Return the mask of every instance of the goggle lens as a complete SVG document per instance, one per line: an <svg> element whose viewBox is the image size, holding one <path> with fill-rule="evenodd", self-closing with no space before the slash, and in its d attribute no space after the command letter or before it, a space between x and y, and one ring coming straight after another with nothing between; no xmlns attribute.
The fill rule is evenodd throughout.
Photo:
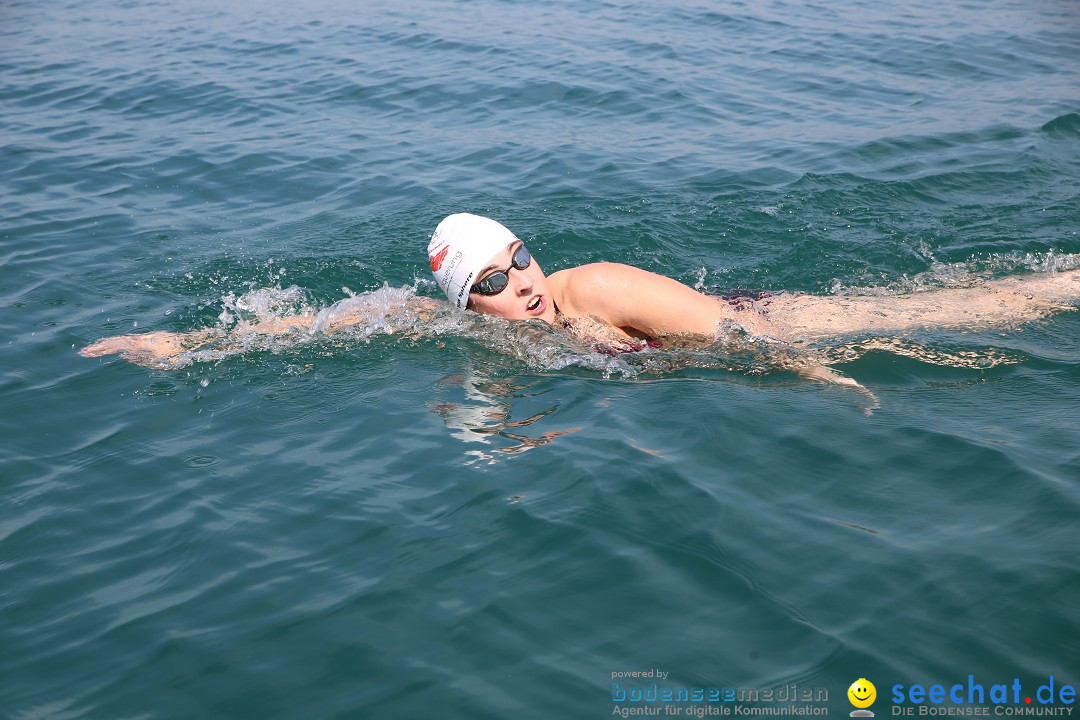
<svg viewBox="0 0 1080 720"><path fill-rule="evenodd" d="M509 282L509 271L513 268L520 270L528 268L531 263L531 256L525 246L521 244L514 253L512 259L512 265L505 270L496 271L491 273L481 281L472 286L471 291L486 296L496 295L504 290Z"/></svg>

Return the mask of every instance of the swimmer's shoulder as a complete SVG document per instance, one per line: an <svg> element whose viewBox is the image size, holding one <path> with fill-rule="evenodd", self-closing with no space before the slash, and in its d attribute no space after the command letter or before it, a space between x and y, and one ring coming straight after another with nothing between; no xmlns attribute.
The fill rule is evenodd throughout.
<svg viewBox="0 0 1080 720"><path fill-rule="evenodd" d="M562 270L548 276L549 282L569 289L573 291L588 290L612 282L624 280L646 272L638 268L620 263L604 262L596 262Z"/></svg>
<svg viewBox="0 0 1080 720"><path fill-rule="evenodd" d="M597 262L566 269L550 274L547 279L561 311L571 316L586 315L594 312L598 294L606 292L612 285L626 282L627 277L639 270L630 266L617 263Z"/></svg>

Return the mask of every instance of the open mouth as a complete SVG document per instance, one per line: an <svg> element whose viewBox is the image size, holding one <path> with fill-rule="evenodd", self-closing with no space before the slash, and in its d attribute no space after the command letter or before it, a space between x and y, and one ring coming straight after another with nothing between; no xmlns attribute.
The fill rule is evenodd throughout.
<svg viewBox="0 0 1080 720"><path fill-rule="evenodd" d="M528 304L526 308L528 312L534 312L541 307L543 300L543 296L539 295L532 301Z"/></svg>

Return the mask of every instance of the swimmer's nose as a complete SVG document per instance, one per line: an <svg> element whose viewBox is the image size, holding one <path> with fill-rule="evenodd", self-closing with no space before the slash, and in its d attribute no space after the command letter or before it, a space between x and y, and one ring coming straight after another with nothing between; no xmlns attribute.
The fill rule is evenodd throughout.
<svg viewBox="0 0 1080 720"><path fill-rule="evenodd" d="M532 279L529 275L526 270L520 270L515 267L510 270L510 278L515 284L515 293L519 296L523 296L531 294L533 284Z"/></svg>

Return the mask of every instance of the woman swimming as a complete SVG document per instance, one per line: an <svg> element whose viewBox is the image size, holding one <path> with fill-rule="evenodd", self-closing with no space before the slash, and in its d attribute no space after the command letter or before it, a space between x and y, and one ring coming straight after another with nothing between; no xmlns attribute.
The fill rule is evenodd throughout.
<svg viewBox="0 0 1080 720"><path fill-rule="evenodd" d="M1080 269L989 281L975 287L945 289L894 296L817 296L782 292L766 294L738 293L723 299L705 295L671 278L619 263L594 263L562 270L547 276L523 244L508 228L491 219L466 213L450 215L437 226L428 246L429 262L436 281L452 305L509 320L540 320L587 338L602 352L642 349L650 344L707 342L715 338L719 328L734 325L752 336L769 338L793 345L862 333L887 334L929 327L961 327L969 329L1029 321L1057 312L1076 308L1071 304L1080 298ZM148 365L168 365L168 359L223 337L220 329L184 333L155 332L104 338L79 351L86 358L118 353L125 359ZM365 313L346 309L331 316L296 315L242 327L233 333L278 334L298 329L314 332L336 330L367 321ZM430 311L436 301L416 296L398 310ZM818 371L803 371L806 375L836 381Z"/></svg>

